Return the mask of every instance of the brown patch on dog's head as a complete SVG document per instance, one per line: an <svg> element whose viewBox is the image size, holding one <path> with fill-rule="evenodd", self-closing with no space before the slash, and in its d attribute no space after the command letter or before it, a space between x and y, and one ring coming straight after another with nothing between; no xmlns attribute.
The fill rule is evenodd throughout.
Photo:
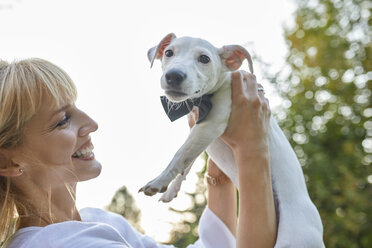
<svg viewBox="0 0 372 248"><path fill-rule="evenodd" d="M155 46L148 50L148 51L147 55L152 67L155 59L161 59L164 53L165 48L170 44L172 40L176 38L176 36L174 33L170 33L163 38L157 46Z"/></svg>

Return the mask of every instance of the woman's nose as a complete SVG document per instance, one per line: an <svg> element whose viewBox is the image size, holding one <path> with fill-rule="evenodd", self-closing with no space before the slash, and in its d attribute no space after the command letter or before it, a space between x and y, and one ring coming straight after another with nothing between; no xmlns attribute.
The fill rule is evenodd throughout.
<svg viewBox="0 0 372 248"><path fill-rule="evenodd" d="M81 137L85 136L92 132L95 132L98 128L98 124L86 114L82 112L82 113L84 116L84 123L81 127L78 132L78 135Z"/></svg>

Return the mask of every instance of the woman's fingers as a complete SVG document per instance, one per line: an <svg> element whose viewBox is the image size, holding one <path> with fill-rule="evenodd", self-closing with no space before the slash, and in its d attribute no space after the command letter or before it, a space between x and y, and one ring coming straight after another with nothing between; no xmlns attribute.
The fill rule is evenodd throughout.
<svg viewBox="0 0 372 248"><path fill-rule="evenodd" d="M242 81L243 75L238 71L232 73L232 82L231 80L232 88L232 98L233 100L242 97L242 93L243 95L245 91L243 87L246 87L246 85L243 85L243 79Z"/></svg>
<svg viewBox="0 0 372 248"><path fill-rule="evenodd" d="M255 100L260 103L259 105L261 106L263 110L267 112L269 115L271 114L268 100L264 95L266 94L262 85L257 83L255 75L244 71L242 71L243 79L243 83L247 84L246 90L247 88L247 98L251 100L251 101L255 101Z"/></svg>
<svg viewBox="0 0 372 248"><path fill-rule="evenodd" d="M265 92L263 86L261 84L257 84L257 88L258 94L264 96L265 94Z"/></svg>
<svg viewBox="0 0 372 248"><path fill-rule="evenodd" d="M258 89L263 87L257 84L255 75L244 71L237 71L232 74L232 100L241 98L239 97L244 97L253 100L258 98Z"/></svg>
<svg viewBox="0 0 372 248"><path fill-rule="evenodd" d="M262 107L265 112L267 112L268 116L272 115L271 114L270 105L269 106L269 101L265 96L264 97L265 93L263 86L261 84L257 84L258 86L258 95L260 98L262 103Z"/></svg>
<svg viewBox="0 0 372 248"><path fill-rule="evenodd" d="M242 72L243 76L243 83L245 83L247 87L246 88L247 92L246 93L248 98L250 99L254 99L258 97L258 88L255 75L244 71Z"/></svg>
<svg viewBox="0 0 372 248"><path fill-rule="evenodd" d="M198 108L196 107L194 107L190 113L188 115L188 123L190 128L192 128L195 124L199 117Z"/></svg>
<svg viewBox="0 0 372 248"><path fill-rule="evenodd" d="M266 139L267 129L270 112L268 102L264 95L263 86L257 83L256 78L253 74L243 71L239 71L232 74L232 111L230 117L228 126L221 138L232 147L251 147L252 150L260 143L264 143Z"/></svg>

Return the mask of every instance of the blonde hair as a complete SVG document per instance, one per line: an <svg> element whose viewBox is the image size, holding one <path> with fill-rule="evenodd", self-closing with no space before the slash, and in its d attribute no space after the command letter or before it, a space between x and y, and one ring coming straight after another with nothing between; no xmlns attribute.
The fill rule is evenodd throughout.
<svg viewBox="0 0 372 248"><path fill-rule="evenodd" d="M51 95L58 105L64 100L75 101L77 96L76 88L72 80L62 69L51 63L45 60L37 58L31 58L10 63L0 60L0 149L11 149L21 146L25 123L37 112L43 102L43 95ZM0 176L0 244L14 233L18 226L18 221L17 216L20 211L24 211L28 208L27 203L19 194L9 178ZM0 167L4 167L8 165L0 165Z"/></svg>

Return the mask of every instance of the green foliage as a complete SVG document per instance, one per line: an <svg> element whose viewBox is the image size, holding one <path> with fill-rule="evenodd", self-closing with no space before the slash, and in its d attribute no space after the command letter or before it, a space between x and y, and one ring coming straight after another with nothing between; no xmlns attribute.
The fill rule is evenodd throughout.
<svg viewBox="0 0 372 248"><path fill-rule="evenodd" d="M324 240L326 247L372 247L372 166L372 108L371 104L372 76L372 25L371 2L366 0L295 0L299 7L295 13L295 26L286 30L285 36L289 49L286 68L275 75L266 75L277 87L283 98L282 108L274 113L292 145L302 165L310 196L318 208L324 225ZM198 217L191 221L185 220L176 227L170 243L182 248L198 239L195 230L203 207L194 204L188 209L180 212L185 215L191 213ZM190 195L195 203L195 193Z"/></svg>
<svg viewBox="0 0 372 248"><path fill-rule="evenodd" d="M284 100L281 110L276 113L279 122L294 148L303 168L309 192L321 215L324 226L324 239L327 247L372 247L372 171L371 167L372 155L372 110L371 101L372 69L371 2L360 0L297 0L298 8L295 14L295 27L286 29L286 38L289 49L287 59L288 69L272 78Z"/></svg>
<svg viewBox="0 0 372 248"><path fill-rule="evenodd" d="M117 190L109 205L104 208L109 211L114 212L121 215L129 221L132 226L142 233L144 232L140 225L140 219L141 213L137 206L133 197L129 192L126 187L127 186L122 186L121 188Z"/></svg>

